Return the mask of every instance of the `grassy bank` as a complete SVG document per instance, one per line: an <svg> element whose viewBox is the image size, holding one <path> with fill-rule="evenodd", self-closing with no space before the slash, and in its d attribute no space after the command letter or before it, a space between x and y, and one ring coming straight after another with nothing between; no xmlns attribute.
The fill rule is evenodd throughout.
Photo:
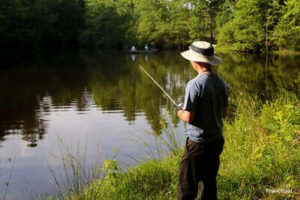
<svg viewBox="0 0 300 200"><path fill-rule="evenodd" d="M290 56L298 56L300 55L300 51L296 51L284 49L280 50L278 50L271 52L275 55Z"/></svg>
<svg viewBox="0 0 300 200"><path fill-rule="evenodd" d="M300 147L299 143L300 135L300 105L299 100L295 95L282 91L270 101L262 103L255 97L243 93L233 94L232 101L234 112L234 119L228 119L225 123L225 147L221 157L221 166L218 178L218 193L219 199L295 199L297 194L299 195L299 188L300 170L299 166L300 160ZM176 155L172 154L161 160L152 160L142 163L122 173L118 173L118 165L116 160L106 161L100 171L106 175L102 180L95 180L82 191L73 194L66 199L119 199L176 199L176 191L178 167L182 151Z"/></svg>

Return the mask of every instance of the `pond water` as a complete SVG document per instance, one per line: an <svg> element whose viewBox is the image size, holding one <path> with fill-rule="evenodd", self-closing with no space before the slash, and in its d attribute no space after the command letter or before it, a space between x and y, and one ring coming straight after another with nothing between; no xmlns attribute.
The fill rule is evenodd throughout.
<svg viewBox="0 0 300 200"><path fill-rule="evenodd" d="M31 61L21 62L12 66L0 66L0 198L5 197L9 199L35 199L39 196L53 195L57 194L57 188L49 167L59 174L64 169L60 158L62 150L75 151L79 149L85 154L87 163L101 162L105 159L111 159L116 158L122 169L136 165L139 161L154 157L159 157L162 151L167 151L160 138L173 131L180 145L184 139L184 124L178 120L174 106L143 72L138 68L141 64L155 78L178 103L183 101L184 89L187 82L196 75L187 61L182 58L178 52L164 52L151 55L128 55L124 53L111 53L107 55L88 55L84 54L57 56L42 56ZM229 83L233 91L243 91L253 94L257 94L263 101L272 96L278 86L299 93L300 75L299 71L300 61L299 56L269 56L267 62L264 56L232 55L221 55L223 63L214 70Z"/></svg>

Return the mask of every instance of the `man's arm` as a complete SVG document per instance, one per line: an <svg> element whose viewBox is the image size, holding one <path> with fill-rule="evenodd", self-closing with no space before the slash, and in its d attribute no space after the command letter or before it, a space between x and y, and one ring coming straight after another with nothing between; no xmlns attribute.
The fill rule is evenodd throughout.
<svg viewBox="0 0 300 200"><path fill-rule="evenodd" d="M180 119L187 123L191 123L193 120L195 115L195 111L198 103L198 101L200 94L200 86L197 86L195 82L190 80L186 87L185 92L185 97L183 105L179 110L177 114Z"/></svg>
<svg viewBox="0 0 300 200"><path fill-rule="evenodd" d="M177 114L180 119L187 123L189 123L193 121L195 113L195 111L190 111L192 112L180 109Z"/></svg>

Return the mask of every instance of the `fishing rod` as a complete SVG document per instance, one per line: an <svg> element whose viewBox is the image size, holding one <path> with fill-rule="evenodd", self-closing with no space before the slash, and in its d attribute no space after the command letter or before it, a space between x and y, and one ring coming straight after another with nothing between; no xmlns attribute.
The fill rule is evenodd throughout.
<svg viewBox="0 0 300 200"><path fill-rule="evenodd" d="M177 104L170 96L156 81L154 79L142 66L138 66L143 70L141 71L145 72L148 77L158 86L161 90L171 101L177 108L180 108L181 106L181 104Z"/></svg>

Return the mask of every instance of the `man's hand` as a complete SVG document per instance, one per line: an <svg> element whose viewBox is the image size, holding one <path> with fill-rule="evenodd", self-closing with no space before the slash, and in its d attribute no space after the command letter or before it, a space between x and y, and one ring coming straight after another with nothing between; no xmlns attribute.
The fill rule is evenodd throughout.
<svg viewBox="0 0 300 200"><path fill-rule="evenodd" d="M189 123L193 121L195 113L194 111L188 111L180 109L177 114L180 119L187 123Z"/></svg>
<svg viewBox="0 0 300 200"><path fill-rule="evenodd" d="M180 111L182 109L182 105L184 104L180 103L177 105L177 107Z"/></svg>

